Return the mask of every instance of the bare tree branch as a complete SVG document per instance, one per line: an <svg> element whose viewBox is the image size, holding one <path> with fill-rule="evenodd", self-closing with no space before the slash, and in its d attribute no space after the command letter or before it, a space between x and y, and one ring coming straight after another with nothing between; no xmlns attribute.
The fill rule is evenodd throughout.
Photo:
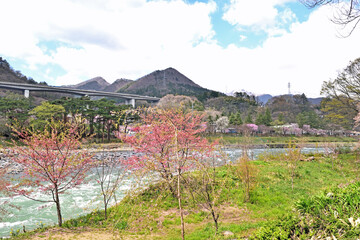
<svg viewBox="0 0 360 240"><path fill-rule="evenodd" d="M331 5L336 7L337 11L336 14L331 21L336 24L341 25L345 28L351 24L349 33L341 36L344 37L349 37L358 25L360 21L360 1L358 0L303 0L299 0L302 4L309 8L314 8L319 6L331 4Z"/></svg>

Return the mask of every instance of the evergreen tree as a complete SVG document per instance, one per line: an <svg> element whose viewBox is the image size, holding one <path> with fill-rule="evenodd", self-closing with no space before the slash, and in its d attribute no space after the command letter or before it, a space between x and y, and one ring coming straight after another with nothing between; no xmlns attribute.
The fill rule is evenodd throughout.
<svg viewBox="0 0 360 240"><path fill-rule="evenodd" d="M237 114L230 114L229 119L229 123L232 125L239 125L243 124L243 123L240 112L235 113Z"/></svg>
<svg viewBox="0 0 360 240"><path fill-rule="evenodd" d="M243 123L240 112L237 112L235 116L235 125L242 125Z"/></svg>
<svg viewBox="0 0 360 240"><path fill-rule="evenodd" d="M278 116L278 121L284 123L284 114L282 113L281 112Z"/></svg>
<svg viewBox="0 0 360 240"><path fill-rule="evenodd" d="M255 124L258 125L264 125L265 119L265 115L261 113L258 113L257 118L256 116Z"/></svg>
<svg viewBox="0 0 360 240"><path fill-rule="evenodd" d="M299 113L296 117L297 122L299 126L299 127L303 127L303 125L309 125L313 128L321 128L323 125L322 121L316 113L315 111L309 111L307 112Z"/></svg>
<svg viewBox="0 0 360 240"><path fill-rule="evenodd" d="M232 112L229 117L229 123L232 125L236 125L236 118L234 114Z"/></svg>
<svg viewBox="0 0 360 240"><path fill-rule="evenodd" d="M253 123L252 116L250 112L249 112L245 120L245 123Z"/></svg>
<svg viewBox="0 0 360 240"><path fill-rule="evenodd" d="M267 126L270 126L272 121L272 119L271 114L269 109L267 108L265 112L263 124Z"/></svg>

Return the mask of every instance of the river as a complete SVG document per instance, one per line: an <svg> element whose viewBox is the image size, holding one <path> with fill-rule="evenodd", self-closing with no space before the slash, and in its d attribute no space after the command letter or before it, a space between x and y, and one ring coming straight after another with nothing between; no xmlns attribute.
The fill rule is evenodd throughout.
<svg viewBox="0 0 360 240"><path fill-rule="evenodd" d="M22 196L18 196L11 198L0 196L0 202L9 201L14 205L19 207L19 209L12 208L8 217L3 220L0 224L0 237L7 237L10 235L10 231L20 229L24 226L29 230L39 227L42 225L52 225L57 223L57 218L55 205L51 203L46 204L28 199ZM87 177L87 182L76 188L68 190L66 194L61 195L61 202L63 219L66 220L88 213L97 209L103 209L103 203L100 194L100 186L94 179L96 173L92 172ZM118 199L122 198L131 187L134 182L130 177L122 182L120 188L118 189L117 196ZM255 159L264 152L277 153L285 152L287 149L250 149L250 154ZM229 161L233 161L239 157L242 153L242 149L225 149L224 151L228 156ZM303 148L301 153L322 152L325 150L321 148ZM38 194L38 197L43 199L47 197Z"/></svg>

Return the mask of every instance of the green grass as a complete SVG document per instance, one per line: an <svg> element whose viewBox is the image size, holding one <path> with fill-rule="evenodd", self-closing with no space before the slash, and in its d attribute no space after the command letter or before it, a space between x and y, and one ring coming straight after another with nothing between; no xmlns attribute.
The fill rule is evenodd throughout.
<svg viewBox="0 0 360 240"><path fill-rule="evenodd" d="M331 190L328 190L318 195L306 198L302 198L296 202L295 207L296 211L289 214L276 221L270 223L261 229L256 233L255 238L260 239L287 239L291 238L302 239L311 239L309 238L323 239L330 237L340 239L358 239L360 232L360 216L359 212L360 200L360 182L356 182L344 187L335 187Z"/></svg>
<svg viewBox="0 0 360 240"><path fill-rule="evenodd" d="M228 230L235 234L230 239L256 236L267 236L266 233L273 230L280 231L277 225L268 226L269 222L278 224L278 218L285 218L285 223L289 225L286 229L293 229L298 224L296 215L290 215L296 213L295 209L301 199L311 199L308 196L317 196L327 192L332 188L357 180L359 169L359 164L354 153L340 154L333 168L330 159L317 155L314 161L308 162L298 162L293 189L292 190L289 168L283 156L268 158L264 157L260 160L254 162L258 171L256 181L256 186L251 193L250 202L244 203L244 194L242 182L235 174L235 166L224 166L217 169L218 182L221 192L216 203L217 208L221 209L219 223L219 234L215 235L215 231L211 216L192 201L190 196L185 193L183 204L186 211L185 221L186 225L186 239L226 239L221 233ZM64 223L64 228L74 228L83 227L116 229L123 236L139 235L150 236L154 239L180 239L180 220L177 210L177 200L160 183L150 187L138 195L125 198L120 204L109 209L109 218L105 221L103 211L99 211L74 219L69 220ZM316 212L310 207L306 207L307 202L303 200L303 211ZM308 206L314 206L318 198L313 197ZM360 207L360 203L352 201L353 209ZM226 208L231 210L226 213Z"/></svg>
<svg viewBox="0 0 360 240"><path fill-rule="evenodd" d="M357 142L359 139L352 137L338 137L326 136L328 137L320 136L303 136L299 137L291 136L255 136L250 139L250 144L286 144L290 141L306 143L316 143L335 142L350 143ZM233 145L248 143L249 139L248 137L232 134L210 134L205 137L209 140L212 141L216 140L220 138L220 142L223 144L235 144Z"/></svg>

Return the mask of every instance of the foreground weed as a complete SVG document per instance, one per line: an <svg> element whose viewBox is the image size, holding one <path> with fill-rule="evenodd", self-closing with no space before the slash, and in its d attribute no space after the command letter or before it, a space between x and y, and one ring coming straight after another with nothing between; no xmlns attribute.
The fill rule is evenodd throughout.
<svg viewBox="0 0 360 240"><path fill-rule="evenodd" d="M295 204L296 211L281 218L277 221L273 222L262 228L255 234L255 239L308 239L312 238L321 239L325 239L329 237L340 239L355 239L359 237L360 233L360 214L358 210L360 207L360 181L343 188L334 188L330 191L326 191L319 195L309 198L303 198Z"/></svg>

